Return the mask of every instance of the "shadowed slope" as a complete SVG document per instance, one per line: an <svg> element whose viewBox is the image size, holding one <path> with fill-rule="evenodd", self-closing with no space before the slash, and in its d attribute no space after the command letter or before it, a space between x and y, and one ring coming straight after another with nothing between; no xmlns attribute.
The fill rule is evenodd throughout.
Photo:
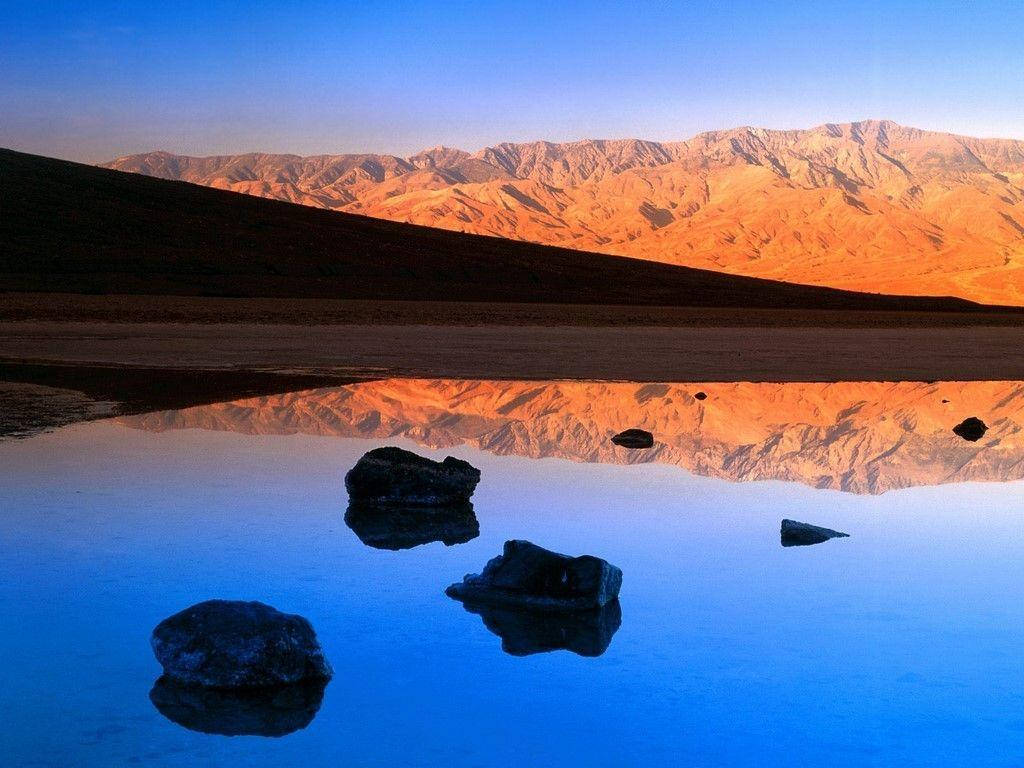
<svg viewBox="0 0 1024 768"><path fill-rule="evenodd" d="M403 224L313 208L2 150L0 154L0 248L0 290L203 295L542 302L733 307L928 310L984 310L960 300L869 295L787 284Z"/></svg>

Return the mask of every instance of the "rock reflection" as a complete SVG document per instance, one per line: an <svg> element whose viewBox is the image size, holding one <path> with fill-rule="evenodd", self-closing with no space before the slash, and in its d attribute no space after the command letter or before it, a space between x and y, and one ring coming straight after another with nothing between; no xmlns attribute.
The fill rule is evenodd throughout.
<svg viewBox="0 0 1024 768"><path fill-rule="evenodd" d="M561 650L566 650L581 656L594 657L602 655L608 648L614 635L621 625L621 609L617 599L599 609L590 611L569 613L543 613L475 603L463 603L466 611L480 615L486 627L501 639L501 649L512 656L524 656Z"/></svg>
<svg viewBox="0 0 1024 768"><path fill-rule="evenodd" d="M349 505L344 518L346 524L365 545L378 549L397 550L409 549L432 542L441 542L448 546L465 543L479 536L479 524L471 503L441 507L380 505L356 502Z"/></svg>
<svg viewBox="0 0 1024 768"><path fill-rule="evenodd" d="M966 481L1006 481L1024 478L1024 382L912 382L638 384L607 382L532 382L452 380L379 380L335 388L264 397L122 419L123 423L146 429L200 428L258 434L300 433L390 440L400 436L435 450L464 445L497 454L612 463L654 462L677 465L699 475L738 481L789 480L820 488L875 494L898 488ZM623 451L609 439L627 427L640 427L654 434L655 447L642 451ZM988 425L987 439L971 444L953 433L954 426L974 414Z"/></svg>
<svg viewBox="0 0 1024 768"><path fill-rule="evenodd" d="M281 737L307 727L315 717L322 703L326 682L303 683L268 689L225 690L181 685L161 676L150 691L150 699L157 710L169 720L189 730L210 734L230 736L254 735L268 737Z"/></svg>

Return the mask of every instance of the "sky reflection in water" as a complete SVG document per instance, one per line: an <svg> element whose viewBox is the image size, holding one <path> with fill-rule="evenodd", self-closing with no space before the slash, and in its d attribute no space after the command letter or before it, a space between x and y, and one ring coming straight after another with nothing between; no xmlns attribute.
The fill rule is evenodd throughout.
<svg viewBox="0 0 1024 768"><path fill-rule="evenodd" d="M958 483L861 494L815 489L812 482L733 482L691 474L676 461L635 465L600 463L604 448L593 441L593 463L508 455L460 441L436 453L417 445L438 437L443 420L414 424L427 432L367 439L296 434L271 436L195 430L147 431L108 421L0 445L0 603L8 630L0 634L0 713L5 723L5 753L18 765L318 765L682 764L739 765L1012 765L1024 759L1024 672L1019 660L1024 635L1021 482ZM147 642L154 624L187 605L211 597L257 599L309 617L336 672L310 725L280 738L216 736L182 727L161 715L148 698L160 671ZM620 627L600 656L562 651L511 656L481 619L443 595L444 586L481 567L511 537L525 538L561 552L598 554L624 569ZM344 473L366 449L392 443L438 458L451 454L468 460L484 472L473 503L481 534L460 545L433 543L399 551L366 547L345 523ZM991 420L997 462L971 448L971 466L984 467L987 481L1018 477L1012 397L1019 384L977 385L914 385L970 389L971 414ZM928 426L940 419L901 401L895 409L925 437L904 455L899 476L918 478L914 455L932 468L959 447ZM777 533L782 516L824 525L852 535L815 546L783 549ZM723 385L701 385L711 404L724 402ZM629 427L587 416L593 430ZM526 445L530 435L558 433L514 428ZM838 458L824 475L843 477ZM744 434L765 438L747 419ZM350 409L352 419L367 419L366 409ZM173 416L179 426L196 413Z"/></svg>

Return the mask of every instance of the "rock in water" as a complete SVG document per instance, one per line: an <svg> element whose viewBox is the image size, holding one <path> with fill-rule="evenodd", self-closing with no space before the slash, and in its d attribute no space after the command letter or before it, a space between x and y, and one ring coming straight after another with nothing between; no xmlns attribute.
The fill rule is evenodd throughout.
<svg viewBox="0 0 1024 768"><path fill-rule="evenodd" d="M810 545L820 543L836 537L848 537L849 534L825 528L783 518L781 525L781 544L785 547Z"/></svg>
<svg viewBox="0 0 1024 768"><path fill-rule="evenodd" d="M168 719L190 730L211 734L230 736L251 735L270 737L280 737L304 728L314 719L322 702L326 682L322 680L268 688L240 689L219 689L182 685L162 676L150 691L150 699L158 711Z"/></svg>
<svg viewBox="0 0 1024 768"><path fill-rule="evenodd" d="M449 506L399 506L357 502L350 505L345 516L345 522L364 544L373 548L392 550L408 549L427 543L440 541L448 546L467 542L479 536L479 524L471 503Z"/></svg>
<svg viewBox="0 0 1024 768"><path fill-rule="evenodd" d="M152 648L168 679L179 684L224 689L270 687L309 681L327 681L332 675L332 669L325 659L311 624L303 617L282 613L267 605L257 602L210 600L192 606L164 620L154 629L151 640Z"/></svg>
<svg viewBox="0 0 1024 768"><path fill-rule="evenodd" d="M618 597L623 574L620 569L599 558L591 556L570 557L550 551L526 541L512 540L505 543L503 553L489 561L480 575L468 574L463 581L447 587L446 594L461 601L479 604L518 607L536 611L576 611L598 609Z"/></svg>
<svg viewBox="0 0 1024 768"><path fill-rule="evenodd" d="M384 447L368 451L346 475L345 482L351 501L365 502L383 505L395 504L400 505L448 506L467 503L480 479L480 471L467 462L451 457L438 462L396 447Z"/></svg>
<svg viewBox="0 0 1024 768"><path fill-rule="evenodd" d="M981 439L989 428L983 421L976 417L969 417L954 427L952 431L957 435L967 441L975 442Z"/></svg>
<svg viewBox="0 0 1024 768"><path fill-rule="evenodd" d="M654 442L652 433L641 429L634 428L628 429L613 436L610 440L615 444L626 448L635 449L644 449L652 447Z"/></svg>
<svg viewBox="0 0 1024 768"><path fill-rule="evenodd" d="M502 650L511 655L523 656L560 650L567 650L580 656L595 657L605 653L621 623L621 610L618 600L613 600L598 610L557 613L543 613L519 609L464 602L464 607L468 612L480 615L486 627L502 640Z"/></svg>

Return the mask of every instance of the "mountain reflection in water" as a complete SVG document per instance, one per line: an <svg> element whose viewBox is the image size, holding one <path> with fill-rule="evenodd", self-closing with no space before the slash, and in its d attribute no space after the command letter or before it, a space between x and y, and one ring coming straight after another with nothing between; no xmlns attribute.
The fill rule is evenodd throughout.
<svg viewBox="0 0 1024 768"><path fill-rule="evenodd" d="M623 464L654 462L680 466L699 475L737 481L782 480L861 494L874 494L905 487L967 481L1008 481L1024 478L1024 382L787 383L662 384L552 381L382 380L123 418L123 424L148 430L195 428L257 434L306 434L383 439L403 437L429 448L441 449L463 444L496 454ZM611 444L610 436L632 426L653 432L656 444L649 450L630 451ZM991 428L982 440L971 444L952 434L952 427L970 415L982 418Z"/></svg>

